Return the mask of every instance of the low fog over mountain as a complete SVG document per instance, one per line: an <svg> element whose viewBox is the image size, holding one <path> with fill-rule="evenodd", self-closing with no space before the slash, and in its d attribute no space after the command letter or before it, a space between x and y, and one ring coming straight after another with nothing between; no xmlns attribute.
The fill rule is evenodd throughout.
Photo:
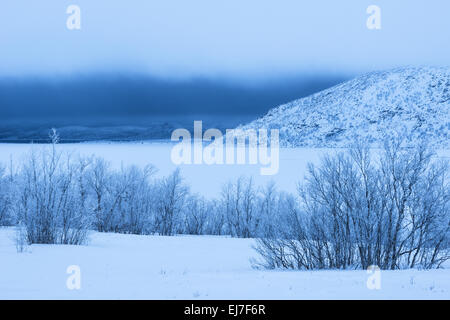
<svg viewBox="0 0 450 320"><path fill-rule="evenodd" d="M104 139L115 140L168 139L175 128L182 127L190 129L194 120L203 120L206 126L222 129L231 128L254 119L268 111L272 106L322 90L342 81L345 77L308 77L286 78L246 83L234 80L198 78L189 80L170 80L140 75L113 75L100 74L93 76L78 76L68 77L5 79L0 80L0 140L5 141L37 141L48 138L48 130L54 126L60 131L62 141L79 141Z"/></svg>

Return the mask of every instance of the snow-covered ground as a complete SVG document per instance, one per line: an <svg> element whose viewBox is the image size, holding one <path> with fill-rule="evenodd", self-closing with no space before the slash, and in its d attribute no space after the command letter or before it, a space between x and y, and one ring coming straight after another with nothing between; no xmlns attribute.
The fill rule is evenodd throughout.
<svg viewBox="0 0 450 320"><path fill-rule="evenodd" d="M184 236L166 237L92 233L89 246L32 245L24 253L17 253L13 240L15 232L12 228L0 228L0 299L450 299L450 269L424 271L415 270L393 271L381 271L381 289L369 291L366 280L371 276L365 271L266 271L253 269L249 259L257 257L252 247L254 240L207 236ZM81 273L81 290L69 290L65 284L69 276L66 272L70 265L79 265Z"/></svg>
<svg viewBox="0 0 450 320"><path fill-rule="evenodd" d="M381 272L381 290L369 290L366 283L370 275L365 271L265 271L252 268L251 258L258 258L252 247L255 240L208 236L186 236L166 237L92 233L87 246L33 245L22 253L17 253L13 239L15 234L13 228L0 228L0 299L160 299L450 299L450 264L447 269L426 271L410 270ZM216 197L220 191L222 184L241 175L252 175L258 184L263 184L271 180L275 181L279 189L294 192L297 184L305 174L308 162L317 162L323 154L333 150L329 149L296 148L292 149L281 148L280 153L280 170L276 176L260 176L259 166L241 165L185 165L181 166L183 176L194 192ZM60 149L83 155L96 155L110 161L115 168L122 164L142 166L151 163L157 167L160 175L167 175L177 167L170 160L171 143L85 143L59 145ZM14 162L21 159L30 149L30 145L18 144L0 144L0 162L7 164L12 156ZM81 290L69 290L65 284L70 275L66 273L67 266L78 265L81 271ZM450 150L438 152L441 157L450 157ZM37 144L34 148L43 148Z"/></svg>
<svg viewBox="0 0 450 320"><path fill-rule="evenodd" d="M280 148L279 157L279 170L277 174L265 176L260 175L261 164L251 165L209 165L205 164L195 165L180 165L182 175L193 192L197 192L205 196L215 197L219 195L223 184L236 179L240 176L252 176L256 184L264 185L271 181L275 182L279 190L291 192L296 192L298 182L302 180L307 170L308 162L317 163L324 154L338 151L343 149L309 148L302 148ZM105 159L110 162L113 167L118 168L122 165L131 165L144 166L148 164L154 165L158 170L157 175L162 176L169 175L177 166L171 161L171 151L174 145L166 142L130 143L114 143L101 142L97 143L63 144L57 146L60 150L86 156L94 155ZM7 165L11 159L15 163L21 160L32 148L38 149L49 146L42 145L16 144L0 144L0 162ZM450 158L450 150L442 150L437 153L442 157Z"/></svg>

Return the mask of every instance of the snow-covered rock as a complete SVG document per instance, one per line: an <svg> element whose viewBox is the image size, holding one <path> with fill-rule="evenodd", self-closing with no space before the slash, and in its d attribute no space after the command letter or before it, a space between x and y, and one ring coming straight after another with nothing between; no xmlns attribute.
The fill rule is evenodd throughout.
<svg viewBox="0 0 450 320"><path fill-rule="evenodd" d="M345 147L360 139L365 139L374 145L378 145L394 130L403 134L413 142L422 137L433 145L447 149L450 143L450 68L438 67L415 68L410 67L370 73L304 98L280 106L271 110L263 117L241 127L243 129L254 129L263 128L280 130L280 145L290 147L298 146L321 147Z"/></svg>

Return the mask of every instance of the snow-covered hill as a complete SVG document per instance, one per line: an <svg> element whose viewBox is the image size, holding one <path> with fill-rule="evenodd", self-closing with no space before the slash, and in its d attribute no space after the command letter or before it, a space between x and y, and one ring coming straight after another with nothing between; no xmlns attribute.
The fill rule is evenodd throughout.
<svg viewBox="0 0 450 320"><path fill-rule="evenodd" d="M400 68L388 71L370 73L302 99L296 100L271 110L263 117L241 127L242 129L259 128L280 129L280 145L289 147L298 146L323 147L345 147L357 140L364 138L376 145L383 141L385 136L394 130L403 134L414 141L418 138L424 138L432 144L442 148L448 148L450 144L450 68L409 68Z"/></svg>

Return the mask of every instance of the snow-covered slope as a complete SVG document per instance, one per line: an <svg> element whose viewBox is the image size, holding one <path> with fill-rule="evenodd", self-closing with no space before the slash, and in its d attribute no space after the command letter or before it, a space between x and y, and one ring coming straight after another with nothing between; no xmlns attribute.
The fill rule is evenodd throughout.
<svg viewBox="0 0 450 320"><path fill-rule="evenodd" d="M297 100L270 110L267 115L239 128L245 129L256 128L280 129L280 145L286 146L344 147L361 138L365 138L373 144L377 144L384 140L385 135L390 133L395 129L413 140L422 137L438 147L448 148L450 139L450 68L429 68L400 68L388 71L370 73L320 92L305 98Z"/></svg>

